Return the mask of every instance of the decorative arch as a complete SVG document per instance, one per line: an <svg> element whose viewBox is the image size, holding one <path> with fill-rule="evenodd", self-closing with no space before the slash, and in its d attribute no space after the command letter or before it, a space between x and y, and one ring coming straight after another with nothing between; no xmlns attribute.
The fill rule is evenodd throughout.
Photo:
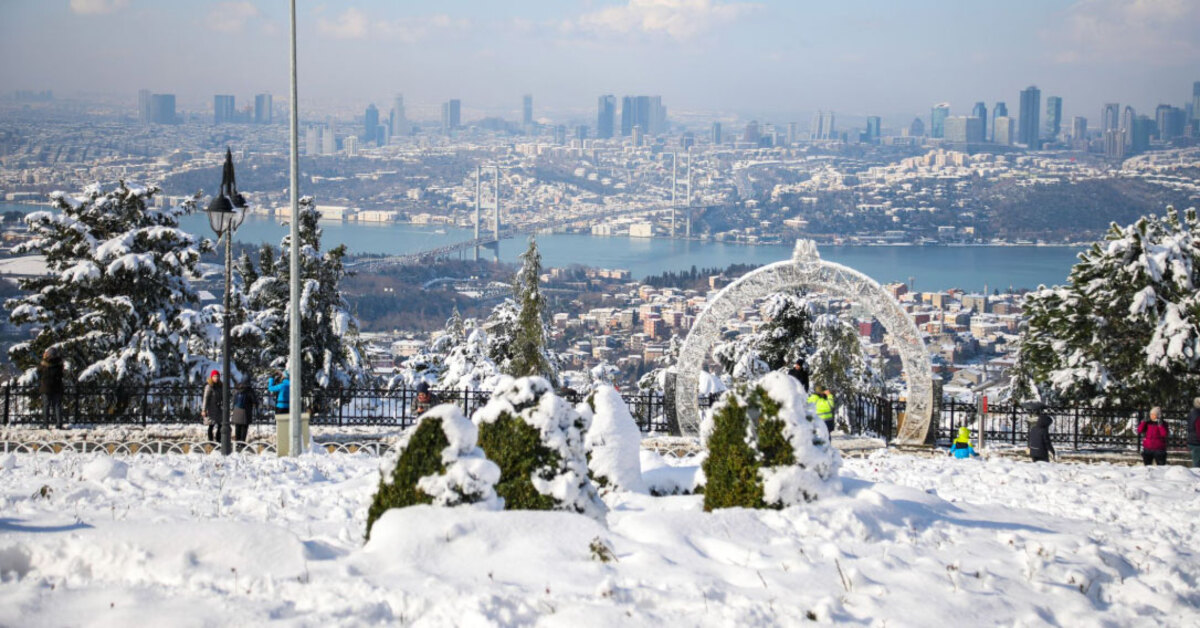
<svg viewBox="0 0 1200 628"><path fill-rule="evenodd" d="M764 266L743 276L720 291L699 316L690 330L679 356L674 394L680 430L698 435L700 419L699 405L696 393L698 375L709 352L718 339L722 325L741 309L750 305L757 299L781 290L798 288L818 290L851 300L867 309L896 341L908 382L906 418L896 441L903 445L922 445L927 441L933 406L933 390L930 357L914 322L891 295L870 277L848 267L821 259L814 241L797 240L792 259Z"/></svg>

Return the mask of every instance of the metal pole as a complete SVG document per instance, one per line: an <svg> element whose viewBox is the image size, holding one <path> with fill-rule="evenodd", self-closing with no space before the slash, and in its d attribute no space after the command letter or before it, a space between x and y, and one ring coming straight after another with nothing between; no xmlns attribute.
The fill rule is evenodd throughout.
<svg viewBox="0 0 1200 628"><path fill-rule="evenodd" d="M290 176L291 208L290 237L290 335L289 368L290 395L289 406L289 427L290 451L292 456L299 455L301 447L301 433L300 426L302 401L300 283L298 208L298 117L296 19L296 1L290 0L291 34L290 55L291 83L290 87L291 115L290 127L291 135Z"/></svg>
<svg viewBox="0 0 1200 628"><path fill-rule="evenodd" d="M686 192L685 215L685 234L688 239L691 239L692 221L691 207L692 197L692 174L691 170L692 154L691 147L688 147L686 154L687 161L686 164L686 183L685 188Z"/></svg>
<svg viewBox="0 0 1200 628"><path fill-rule="evenodd" d="M672 178L671 199L670 238L674 238L676 234L676 204L677 182L677 165L678 157L677 153L672 153Z"/></svg>
<svg viewBox="0 0 1200 628"><path fill-rule="evenodd" d="M230 416L230 355L229 351L230 335L230 306L232 251L232 238L233 228L231 220L225 230L225 254L223 316L222 377L221 449L222 455L229 455L231 451Z"/></svg>
<svg viewBox="0 0 1200 628"><path fill-rule="evenodd" d="M499 247L501 227L500 208L501 191L500 186L500 167L498 164L495 168L495 195L494 218L495 254L495 261L499 263L500 259Z"/></svg>
<svg viewBox="0 0 1200 628"><path fill-rule="evenodd" d="M481 215L481 166L477 165L476 176L475 197L475 221L474 236L475 240L474 259L477 263L479 261L480 253L479 241L481 236L481 227L480 223Z"/></svg>

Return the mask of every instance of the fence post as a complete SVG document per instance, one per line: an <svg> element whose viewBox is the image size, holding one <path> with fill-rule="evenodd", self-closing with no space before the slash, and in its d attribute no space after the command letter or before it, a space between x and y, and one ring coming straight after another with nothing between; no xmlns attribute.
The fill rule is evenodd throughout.
<svg viewBox="0 0 1200 628"><path fill-rule="evenodd" d="M1077 403L1074 408L1074 432L1073 436L1074 440L1074 448L1077 452L1078 448L1079 450L1080 424L1079 407Z"/></svg>
<svg viewBox="0 0 1200 628"><path fill-rule="evenodd" d="M148 402L150 385L147 383L144 388L143 403L141 411L142 419L142 423L143 427L147 427L148 411Z"/></svg>
<svg viewBox="0 0 1200 628"><path fill-rule="evenodd" d="M74 423L77 424L81 423L80 418L80 388L78 385L73 388L74 393L75 403L75 418Z"/></svg>
<svg viewBox="0 0 1200 628"><path fill-rule="evenodd" d="M5 425L9 425L11 421L10 411L11 399L11 380L5 384L4 416Z"/></svg>
<svg viewBox="0 0 1200 628"><path fill-rule="evenodd" d="M1011 423L1010 436L1011 444L1015 446L1018 443L1016 438L1018 423L1018 407L1016 403L1012 403L1011 412Z"/></svg>

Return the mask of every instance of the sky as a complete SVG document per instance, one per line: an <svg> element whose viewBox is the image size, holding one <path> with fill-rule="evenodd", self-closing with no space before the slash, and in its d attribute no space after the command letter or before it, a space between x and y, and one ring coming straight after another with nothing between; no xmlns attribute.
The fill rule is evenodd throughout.
<svg viewBox="0 0 1200 628"><path fill-rule="evenodd" d="M1103 102L1131 104L1141 112L1164 102L1183 106L1200 76L1200 0L447 0L297 1L301 111L336 105L360 111L371 101L386 112L394 94L404 94L411 119L436 118L442 100L462 98L465 121L488 114L517 118L523 93L534 94L536 117L590 116L599 94L661 94L672 116L715 113L804 122L818 109L837 111L840 119L879 114L898 121L914 114L927 116L932 103L950 102L953 114L967 114L975 101L1005 101L1014 115L1020 90L1031 84L1064 99L1064 115L1085 115L1094 126ZM59 97L80 93L126 95L132 106L138 89L177 94L181 109L211 110L213 93L234 93L241 107L258 92L271 92L282 102L288 92L288 3L283 0L0 0L0 84L7 89L53 89Z"/></svg>

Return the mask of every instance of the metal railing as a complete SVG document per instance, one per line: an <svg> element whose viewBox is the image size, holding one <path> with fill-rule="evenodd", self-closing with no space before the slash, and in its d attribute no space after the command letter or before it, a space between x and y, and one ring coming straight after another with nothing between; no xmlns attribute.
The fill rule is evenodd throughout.
<svg viewBox="0 0 1200 628"><path fill-rule="evenodd" d="M62 398L61 421L48 420L43 409L43 399L36 386L22 386L9 383L2 387L2 424L38 427L102 426L150 426L200 423L204 386L73 386L67 388ZM411 388L348 388L344 389L306 391L304 408L311 414L310 426L381 426L408 427L416 421L416 390ZM890 440L895 428L893 402L885 398L851 394L838 404L839 417L857 434L868 434ZM636 423L644 433L670 433L674 423L672 399L657 393L621 393ZM433 391L436 402L457 404L468 417L489 401L490 392L442 389ZM256 391L258 401L251 423L269 423L273 421L275 396L264 389ZM709 408L718 399L717 395L700 396L700 407ZM587 396L577 393L562 395L571 403L580 403Z"/></svg>
<svg viewBox="0 0 1200 628"><path fill-rule="evenodd" d="M1084 406L1052 406L1042 410L1053 419L1049 429L1052 443L1058 448L1076 450L1140 450L1142 438L1137 432L1137 425L1148 417L1148 409L1099 408ZM1027 443L1029 430L1037 415L1022 406L1010 404L993 404L988 407L982 424L985 442L1021 446ZM948 444L956 435L959 427L968 427L973 439L978 439L980 426L979 417L980 408L975 404L945 399L935 411L936 437L939 443ZM1163 416L1169 431L1168 449L1186 449L1186 410L1163 409Z"/></svg>

